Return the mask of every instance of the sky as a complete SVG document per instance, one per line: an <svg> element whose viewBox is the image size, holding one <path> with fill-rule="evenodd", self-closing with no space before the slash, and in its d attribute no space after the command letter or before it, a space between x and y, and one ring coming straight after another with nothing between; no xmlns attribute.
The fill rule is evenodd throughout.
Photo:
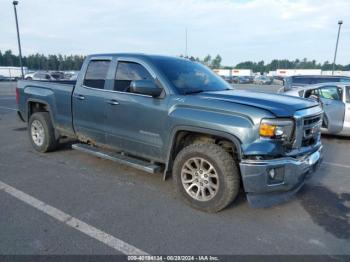
<svg viewBox="0 0 350 262"><path fill-rule="evenodd" d="M131 52L173 55L185 54L185 33L187 27L188 37L188 55L202 58L208 54L222 56L224 65L234 65L243 61L264 61L269 62L273 59L314 59L320 62L333 60L339 20L344 20L341 31L337 60L337 63L350 64L350 20L346 20L350 15L350 0L175 0L19 0L18 13L23 55L36 53L51 54L81 54L123 52ZM12 49L16 54L18 51L12 0L0 0L0 50Z"/></svg>

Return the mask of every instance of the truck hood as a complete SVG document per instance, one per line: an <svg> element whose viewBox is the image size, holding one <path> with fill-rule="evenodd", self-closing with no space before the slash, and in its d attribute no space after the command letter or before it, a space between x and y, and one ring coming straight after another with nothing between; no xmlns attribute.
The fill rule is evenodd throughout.
<svg viewBox="0 0 350 262"><path fill-rule="evenodd" d="M273 114L278 117L289 117L293 116L296 111L316 106L319 104L317 102L302 98L289 96L278 94L274 94L259 92L248 91L240 90L226 90L224 91L211 91L199 93L198 96L205 99L212 99L227 102L237 103L252 106L270 111Z"/></svg>

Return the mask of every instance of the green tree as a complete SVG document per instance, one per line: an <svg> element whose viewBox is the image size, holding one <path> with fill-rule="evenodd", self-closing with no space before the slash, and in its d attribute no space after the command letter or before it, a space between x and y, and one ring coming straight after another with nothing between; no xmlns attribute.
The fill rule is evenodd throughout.
<svg viewBox="0 0 350 262"><path fill-rule="evenodd" d="M211 64L211 56L208 54L203 60L203 62L206 66L210 66Z"/></svg>
<svg viewBox="0 0 350 262"><path fill-rule="evenodd" d="M211 67L214 68L220 68L221 66L222 59L220 55L219 54L212 60L211 65Z"/></svg>

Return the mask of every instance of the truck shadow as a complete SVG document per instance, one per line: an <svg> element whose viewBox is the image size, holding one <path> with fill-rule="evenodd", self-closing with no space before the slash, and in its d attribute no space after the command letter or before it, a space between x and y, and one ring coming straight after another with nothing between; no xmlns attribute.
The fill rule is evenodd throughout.
<svg viewBox="0 0 350 262"><path fill-rule="evenodd" d="M19 132L23 131L27 131L27 127L19 127L21 128L16 128L13 129L11 130Z"/></svg>
<svg viewBox="0 0 350 262"><path fill-rule="evenodd" d="M340 239L350 239L350 193L346 193L338 194L332 191L325 187L321 186L315 186L305 185L300 191L298 195L298 199L304 209L311 217L314 222L328 232Z"/></svg>
<svg viewBox="0 0 350 262"><path fill-rule="evenodd" d="M339 142L346 141L350 141L350 137L342 136L333 135L329 134L322 134L322 138L324 139L328 139L334 141L339 140Z"/></svg>
<svg viewBox="0 0 350 262"><path fill-rule="evenodd" d="M61 140L59 144L57 149L54 151L68 151L72 150L72 146L73 144L78 142L77 140L67 139L63 139L65 140Z"/></svg>

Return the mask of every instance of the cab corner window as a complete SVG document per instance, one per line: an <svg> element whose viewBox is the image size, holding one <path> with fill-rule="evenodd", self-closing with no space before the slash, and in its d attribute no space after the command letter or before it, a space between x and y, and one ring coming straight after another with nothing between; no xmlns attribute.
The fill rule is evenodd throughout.
<svg viewBox="0 0 350 262"><path fill-rule="evenodd" d="M86 72L83 84L88 87L99 89L104 89L105 83L105 82L110 64L110 61L104 60L91 60L89 64Z"/></svg>
<svg viewBox="0 0 350 262"><path fill-rule="evenodd" d="M137 63L133 62L126 62L122 61L124 62L118 62L117 69L115 77L114 86L114 90L117 91L124 92L128 92L131 90L129 89L131 81L138 80L153 80L153 78L149 72L141 65Z"/></svg>

